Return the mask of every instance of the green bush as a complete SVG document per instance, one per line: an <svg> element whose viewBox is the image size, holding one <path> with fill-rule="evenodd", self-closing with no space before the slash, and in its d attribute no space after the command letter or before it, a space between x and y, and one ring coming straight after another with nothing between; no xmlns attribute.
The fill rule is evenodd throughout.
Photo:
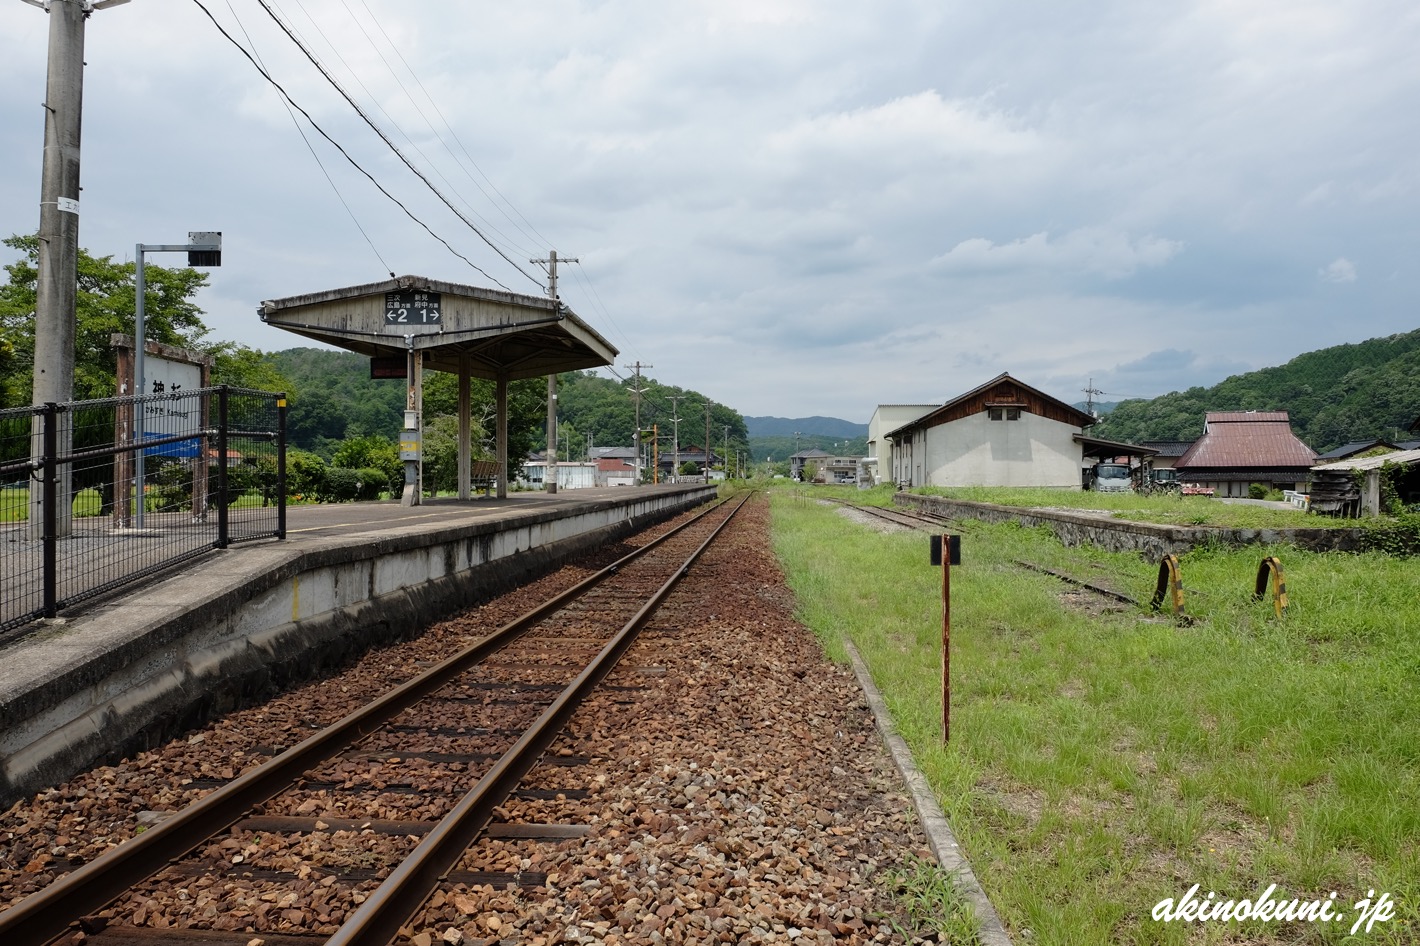
<svg viewBox="0 0 1420 946"><path fill-rule="evenodd" d="M1393 519L1375 519L1365 521L1361 536L1362 550L1382 552L1397 557L1410 557L1420 555L1420 512L1410 511L1401 514Z"/></svg>
<svg viewBox="0 0 1420 946"><path fill-rule="evenodd" d="M325 485L321 495L322 500L328 502L346 502L356 500L361 487L360 470L341 467L333 467L326 471Z"/></svg>
<svg viewBox="0 0 1420 946"><path fill-rule="evenodd" d="M383 492L387 489L389 484L386 472L378 468L372 467L358 469L359 483L357 498L362 501L376 501L380 499Z"/></svg>
<svg viewBox="0 0 1420 946"><path fill-rule="evenodd" d="M1265 484L1257 483L1251 483L1248 488L1249 497L1253 499L1259 500L1266 499L1268 492L1268 488Z"/></svg>

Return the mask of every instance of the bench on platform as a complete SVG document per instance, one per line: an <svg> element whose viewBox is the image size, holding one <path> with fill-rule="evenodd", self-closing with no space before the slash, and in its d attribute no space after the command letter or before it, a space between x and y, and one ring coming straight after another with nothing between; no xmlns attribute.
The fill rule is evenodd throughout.
<svg viewBox="0 0 1420 946"><path fill-rule="evenodd" d="M498 464L496 460L474 460L471 464L471 487L476 490L482 488L486 495L490 495L498 477Z"/></svg>

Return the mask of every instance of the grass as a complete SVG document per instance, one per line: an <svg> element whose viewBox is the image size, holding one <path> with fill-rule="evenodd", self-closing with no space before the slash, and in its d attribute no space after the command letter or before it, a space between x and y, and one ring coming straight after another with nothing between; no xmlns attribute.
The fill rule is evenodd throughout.
<svg viewBox="0 0 1420 946"><path fill-rule="evenodd" d="M952 743L941 746L939 681L940 573L929 565L925 534L883 534L852 523L805 491L774 493L775 546L806 622L838 660L846 637L856 642L997 909L1020 940L1041 943L1400 943L1420 940L1420 733L1413 722L1420 689L1420 577L1414 564L1375 555L1315 554L1284 548L1196 551L1180 557L1190 626L1135 609L1081 611L1072 606L1060 581L1011 564L1026 558L1148 599L1158 566L1129 555L1063 547L1042 529L965 523L962 565L952 569ZM1349 923L1160 923L1149 914L1159 900L1180 897L1194 882L1227 898L1254 896L1273 882L1293 896L1324 899L1334 890L1345 913L1372 888L1398 902L1398 916L1351 940ZM1281 620L1250 594L1259 560L1276 553L1285 567L1291 608Z"/></svg>
<svg viewBox="0 0 1420 946"><path fill-rule="evenodd" d="M5 489L0 491L0 524L29 521L29 489ZM98 490L91 489L80 490L74 499L73 512L74 517L90 517L102 515L102 498ZM259 493L248 492L239 497L229 508L236 509L259 507L263 504ZM148 511L159 511L154 499L150 494L147 507Z"/></svg>
<svg viewBox="0 0 1420 946"><path fill-rule="evenodd" d="M974 946L979 943L979 923L970 904L955 886L952 876L933 861L913 857L907 863L885 872L883 878L901 905L910 925L897 930L906 938L935 934L936 941L961 946Z"/></svg>

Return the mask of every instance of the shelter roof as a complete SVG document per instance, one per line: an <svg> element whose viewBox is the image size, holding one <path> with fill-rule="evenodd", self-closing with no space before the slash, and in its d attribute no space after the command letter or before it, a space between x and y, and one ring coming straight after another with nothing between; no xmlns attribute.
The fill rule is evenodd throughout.
<svg viewBox="0 0 1420 946"><path fill-rule="evenodd" d="M1177 461L1176 468L1181 471L1194 468L1241 469L1311 467L1317 454L1292 433L1287 413L1282 411L1265 412L1235 412L1207 413L1205 432Z"/></svg>
<svg viewBox="0 0 1420 946"><path fill-rule="evenodd" d="M1151 447L1128 443L1111 441L1077 434L1073 436L1074 441L1082 445L1082 456L1103 458L1124 455L1141 458L1156 455L1158 451Z"/></svg>
<svg viewBox="0 0 1420 946"><path fill-rule="evenodd" d="M613 363L618 350L565 306L547 297L523 295L408 275L373 283L263 301L257 312L265 323L308 338L373 357L403 357L410 350L423 353L425 367L456 373L464 363L472 376L492 379L504 372L509 379L538 377L553 373L599 367Z"/></svg>

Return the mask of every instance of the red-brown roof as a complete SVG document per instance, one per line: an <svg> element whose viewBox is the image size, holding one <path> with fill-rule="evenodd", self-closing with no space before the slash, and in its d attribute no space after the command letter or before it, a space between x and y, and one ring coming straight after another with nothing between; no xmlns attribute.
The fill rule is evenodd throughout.
<svg viewBox="0 0 1420 946"><path fill-rule="evenodd" d="M1287 411L1258 412L1215 412L1206 414L1205 433L1180 458L1174 466L1180 470L1203 468L1275 468L1310 467L1317 454L1291 432Z"/></svg>

